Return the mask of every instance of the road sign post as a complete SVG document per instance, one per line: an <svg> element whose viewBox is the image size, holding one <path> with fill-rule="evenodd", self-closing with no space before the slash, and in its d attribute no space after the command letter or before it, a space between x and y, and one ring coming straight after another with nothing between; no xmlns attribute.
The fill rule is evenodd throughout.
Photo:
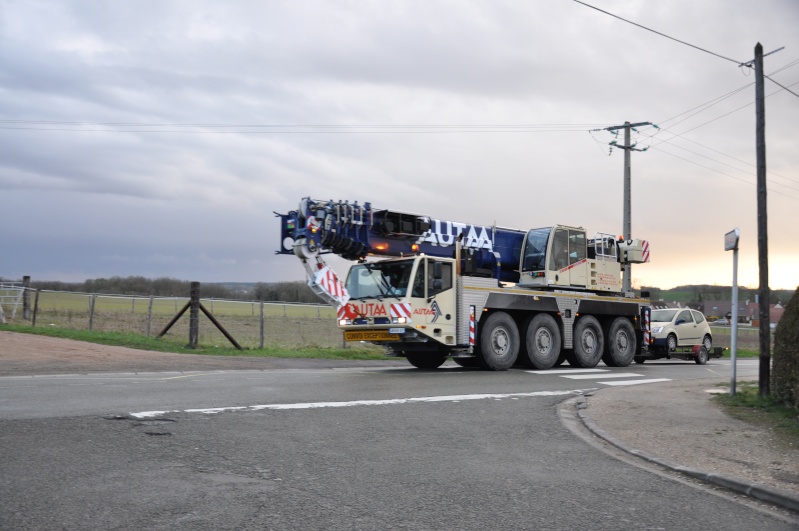
<svg viewBox="0 0 799 531"><path fill-rule="evenodd" d="M733 277L731 319L731 371L730 395L734 397L736 390L736 368L737 346L738 308L738 293L737 276L738 254L738 246L740 234L739 229L737 228L725 234L725 251L733 250Z"/></svg>

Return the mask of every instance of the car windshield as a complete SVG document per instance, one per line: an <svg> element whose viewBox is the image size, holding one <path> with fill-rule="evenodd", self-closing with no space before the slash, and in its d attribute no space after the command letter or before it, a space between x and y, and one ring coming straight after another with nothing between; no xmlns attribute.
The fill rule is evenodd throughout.
<svg viewBox="0 0 799 531"><path fill-rule="evenodd" d="M351 267L345 286L352 299L358 299L392 297L399 298L405 296L410 282L414 260L401 260L358 264Z"/></svg>
<svg viewBox="0 0 799 531"><path fill-rule="evenodd" d="M651 316L651 322L670 322L674 317L678 310L674 309L661 309L659 310L653 310Z"/></svg>

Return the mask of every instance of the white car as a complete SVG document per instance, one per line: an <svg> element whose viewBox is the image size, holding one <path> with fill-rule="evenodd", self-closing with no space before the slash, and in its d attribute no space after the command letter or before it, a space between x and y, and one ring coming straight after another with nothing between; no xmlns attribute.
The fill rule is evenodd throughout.
<svg viewBox="0 0 799 531"><path fill-rule="evenodd" d="M707 351L711 353L712 341L711 330L705 317L701 312L689 309L679 308L675 309L659 309L651 311L651 346L658 351L674 352L680 347L692 347L698 345L703 345Z"/></svg>

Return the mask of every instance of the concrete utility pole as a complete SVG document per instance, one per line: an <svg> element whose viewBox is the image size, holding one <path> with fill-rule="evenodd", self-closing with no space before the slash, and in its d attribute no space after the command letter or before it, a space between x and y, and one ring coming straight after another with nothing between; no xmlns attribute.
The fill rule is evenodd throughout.
<svg viewBox="0 0 799 531"><path fill-rule="evenodd" d="M770 395L770 294L768 274L768 245L767 212L766 159L765 132L765 112L763 58L763 49L761 44L757 43L755 47L755 60L756 120L756 155L757 177L757 206L759 273L759 396L766 396Z"/></svg>
<svg viewBox="0 0 799 531"><path fill-rule="evenodd" d="M632 128L647 125L654 125L650 122L641 122L633 124L625 121L624 125L608 127L604 130L611 131L615 131L619 129L624 129L624 146L619 146L615 141L610 143L624 150L624 185L623 208L623 236L625 240L632 240L631 229L631 162L630 151L645 151L649 148L637 149L631 143L630 132ZM622 266L623 275L622 284L622 292L629 292L631 289L631 267L629 263Z"/></svg>

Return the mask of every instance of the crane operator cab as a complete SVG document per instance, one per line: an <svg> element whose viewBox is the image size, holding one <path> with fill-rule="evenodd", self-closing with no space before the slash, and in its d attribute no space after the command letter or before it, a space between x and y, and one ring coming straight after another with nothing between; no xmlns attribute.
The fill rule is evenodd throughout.
<svg viewBox="0 0 799 531"><path fill-rule="evenodd" d="M621 270L617 255L616 239L610 234L597 233L593 239L587 239L585 229L560 225L555 226L529 230L525 238L521 255L519 286L528 287L586 289L584 290L619 292L621 288L620 274Z"/></svg>

